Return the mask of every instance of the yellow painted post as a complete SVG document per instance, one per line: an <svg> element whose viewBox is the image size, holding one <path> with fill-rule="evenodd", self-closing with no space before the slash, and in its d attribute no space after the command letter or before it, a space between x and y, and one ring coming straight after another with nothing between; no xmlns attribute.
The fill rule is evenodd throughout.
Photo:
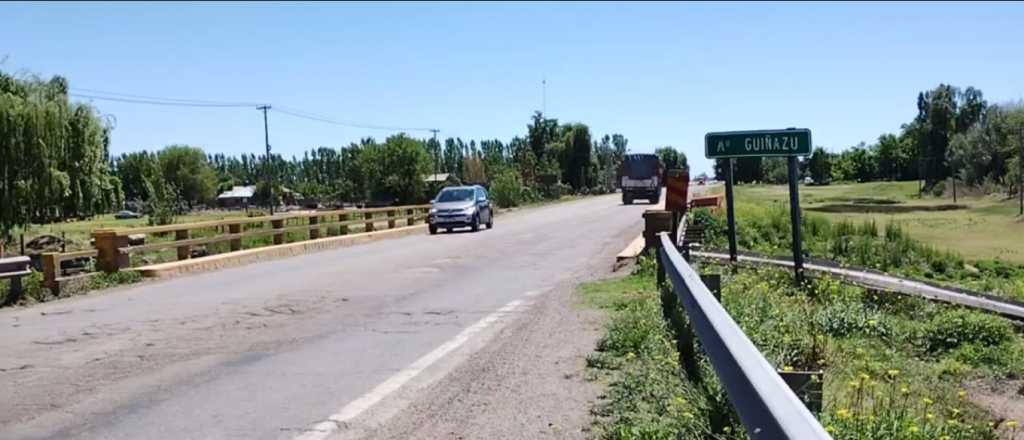
<svg viewBox="0 0 1024 440"><path fill-rule="evenodd" d="M52 294L55 296L59 295L59 284L57 280L60 272L60 260L58 257L59 253L45 253L42 255L43 273L44 278L43 283L44 287L49 288Z"/></svg>
<svg viewBox="0 0 1024 440"><path fill-rule="evenodd" d="M121 268L130 266L130 262L128 254L121 254L119 248L128 246L128 240L127 236L119 235L113 230L98 230L93 232L94 244L98 252L96 265L99 269L108 273L117 272Z"/></svg>
<svg viewBox="0 0 1024 440"><path fill-rule="evenodd" d="M366 212L365 214L364 212L364 217L367 221L365 224L364 232L370 232L374 231L374 226L373 219L374 213L372 212Z"/></svg>
<svg viewBox="0 0 1024 440"><path fill-rule="evenodd" d="M387 210L388 224L388 229L394 229L396 224L395 215L396 217L396 211L394 210L389 210L388 212Z"/></svg>
<svg viewBox="0 0 1024 440"><path fill-rule="evenodd" d="M241 238L230 239L230 251L237 251L241 250L242 246L242 242ZM240 224L231 224L228 226L230 234L241 234L242 225Z"/></svg>
<svg viewBox="0 0 1024 440"><path fill-rule="evenodd" d="M309 240L318 239L320 236L320 232L321 232L319 227L315 228L309 229ZM313 216L309 218L309 225L311 226L319 224L319 216Z"/></svg>
<svg viewBox="0 0 1024 440"><path fill-rule="evenodd" d="M189 259L191 252L191 246L186 245L182 246L177 246L177 256L178 260L182 260ZM185 240L189 240L189 230L185 229L175 231L175 241Z"/></svg>
<svg viewBox="0 0 1024 440"><path fill-rule="evenodd" d="M278 232L273 234L273 244L278 245L284 243L284 232ZM277 229L282 229L284 225L284 219L275 219L271 220L272 228Z"/></svg>

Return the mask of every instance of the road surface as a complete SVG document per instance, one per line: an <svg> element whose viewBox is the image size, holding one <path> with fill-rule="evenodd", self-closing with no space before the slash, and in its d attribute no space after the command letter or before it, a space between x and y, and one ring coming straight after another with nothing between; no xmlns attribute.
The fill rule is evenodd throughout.
<svg viewBox="0 0 1024 440"><path fill-rule="evenodd" d="M0 437L7 439L236 439L417 438L576 438L584 436L589 401L597 393L579 377L584 357L599 335L597 322L573 304L572 289L578 281L607 272L617 252L642 229L641 214L646 205L622 206L616 194L514 212L496 218L495 229L473 233L413 236L150 283L0 313Z"/></svg>

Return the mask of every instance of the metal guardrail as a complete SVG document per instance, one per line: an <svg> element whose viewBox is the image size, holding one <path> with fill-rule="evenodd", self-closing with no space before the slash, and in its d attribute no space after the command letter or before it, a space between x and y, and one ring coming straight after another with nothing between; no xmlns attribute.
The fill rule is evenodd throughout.
<svg viewBox="0 0 1024 440"><path fill-rule="evenodd" d="M735 322L677 250L668 233L660 233L659 258L676 295L686 311L694 331L751 439L783 439L798 440L831 439L825 430Z"/></svg>
<svg viewBox="0 0 1024 440"><path fill-rule="evenodd" d="M910 279L849 268L835 267L812 263L804 263L805 270L828 274L854 285L909 295L997 314L1015 320L1024 321L1024 305L1002 300L988 296L973 295L950 289L946 289ZM748 263L752 265L770 265L784 267L792 267L792 261L784 259L741 255L737 257L739 263ZM728 254L712 252L692 252L694 256L722 260L729 260Z"/></svg>

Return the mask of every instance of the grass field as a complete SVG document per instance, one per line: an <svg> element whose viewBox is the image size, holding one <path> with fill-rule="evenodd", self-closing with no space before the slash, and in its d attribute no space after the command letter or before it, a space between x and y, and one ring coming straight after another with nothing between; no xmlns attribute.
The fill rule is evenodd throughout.
<svg viewBox="0 0 1024 440"><path fill-rule="evenodd" d="M16 237L24 233L26 242L40 235L54 235L59 237L63 232L68 242L67 251L83 250L91 248L89 241L91 237L91 232L97 229L112 228L127 228L148 226L147 218L118 220L114 218L112 214L105 214L88 220L72 221L42 225L30 225L23 229L15 230L12 234ZM193 213L176 217L175 223L186 223L246 217L246 211L227 211L213 210ZM9 245L8 252L16 253L18 245L16 241Z"/></svg>
<svg viewBox="0 0 1024 440"><path fill-rule="evenodd" d="M840 184L825 186L800 186L801 205L806 213L822 215L833 220L848 220L858 224L864 220L874 219L881 227L892 221L897 222L914 238L942 249L957 251L968 260L995 259L1024 264L1024 222L1017 214L1017 200L990 196L978 196L960 197L955 205L950 197L941 198L929 196L918 198L916 181L906 182L877 182L857 184ZM766 203L787 203L789 189L784 185L738 185L735 190L737 210L741 211L744 206L757 205L762 206Z"/></svg>

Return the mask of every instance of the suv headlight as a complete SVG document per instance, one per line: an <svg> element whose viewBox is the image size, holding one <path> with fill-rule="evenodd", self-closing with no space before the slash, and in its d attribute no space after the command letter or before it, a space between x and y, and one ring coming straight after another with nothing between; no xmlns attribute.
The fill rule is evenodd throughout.
<svg viewBox="0 0 1024 440"><path fill-rule="evenodd" d="M428 214L435 214L437 213L437 209L435 208L430 208L428 212Z"/></svg>
<svg viewBox="0 0 1024 440"><path fill-rule="evenodd" d="M463 214L467 215L471 215L475 213L476 209L475 205L464 209L462 210Z"/></svg>

